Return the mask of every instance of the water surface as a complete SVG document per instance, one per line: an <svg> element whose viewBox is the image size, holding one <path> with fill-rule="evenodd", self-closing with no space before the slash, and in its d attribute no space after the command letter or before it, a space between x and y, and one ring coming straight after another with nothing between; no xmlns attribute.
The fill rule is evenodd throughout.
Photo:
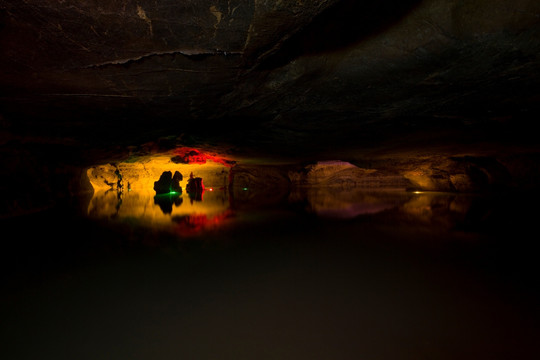
<svg viewBox="0 0 540 360"><path fill-rule="evenodd" d="M7 238L3 259L4 293L2 300L2 357L12 359L450 359L532 359L539 355L538 268L534 243L536 212L527 206L533 198L512 195L468 195L317 188L258 191L243 189L208 189L201 197L173 194L158 198L151 193L100 192L84 202L82 213L67 205L6 224L15 233Z"/></svg>

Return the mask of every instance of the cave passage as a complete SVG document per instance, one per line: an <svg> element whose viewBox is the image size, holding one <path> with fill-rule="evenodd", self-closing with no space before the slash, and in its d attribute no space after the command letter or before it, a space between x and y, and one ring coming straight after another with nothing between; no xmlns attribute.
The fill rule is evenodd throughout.
<svg viewBox="0 0 540 360"><path fill-rule="evenodd" d="M540 145L537 128L540 111L540 0L86 0L0 0L0 220L2 231L0 258L0 359L27 360L165 359L278 360L414 359L471 360L540 359L540 265L537 235L540 212Z"/></svg>

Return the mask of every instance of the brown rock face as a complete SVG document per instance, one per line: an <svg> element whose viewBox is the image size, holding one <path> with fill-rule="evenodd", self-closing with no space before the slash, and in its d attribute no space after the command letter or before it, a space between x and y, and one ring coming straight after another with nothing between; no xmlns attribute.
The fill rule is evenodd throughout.
<svg viewBox="0 0 540 360"><path fill-rule="evenodd" d="M537 163L538 144L533 127L538 116L540 89L540 4L536 1L381 0L377 1L332 0L321 1L241 0L86 1L4 0L0 2L0 125L0 143L10 160L3 167L6 191L25 181L30 183L24 187L55 193L73 183L72 174L82 174L88 166L125 161L136 152L146 156L167 142L166 150L176 147L214 148L233 159L301 164L334 159L352 162L360 168L397 174L421 189L465 191L508 184L534 186Z"/></svg>

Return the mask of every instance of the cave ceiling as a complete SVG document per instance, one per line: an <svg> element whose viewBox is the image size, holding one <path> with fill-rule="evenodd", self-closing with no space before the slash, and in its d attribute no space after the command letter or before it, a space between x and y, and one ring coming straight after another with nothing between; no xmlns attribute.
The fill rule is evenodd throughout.
<svg viewBox="0 0 540 360"><path fill-rule="evenodd" d="M85 153L107 148L111 157L122 155L126 149L162 139L163 146L205 146L238 155L255 154L280 157L309 156L332 158L345 154L429 146L537 146L532 126L539 113L540 87L540 2L524 0L465 1L453 0L380 0L376 1L330 0L156 0L57 0L0 0L0 119L2 123L2 144L17 142L60 145Z"/></svg>

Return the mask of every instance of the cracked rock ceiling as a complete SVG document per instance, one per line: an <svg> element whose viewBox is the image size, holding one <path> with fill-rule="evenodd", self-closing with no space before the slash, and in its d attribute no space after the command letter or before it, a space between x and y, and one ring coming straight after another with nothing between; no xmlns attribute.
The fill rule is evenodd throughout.
<svg viewBox="0 0 540 360"><path fill-rule="evenodd" d="M536 147L536 135L531 131L539 112L539 42L540 2L524 0L380 0L376 1L332 0L285 1L281 0L106 0L0 0L0 112L3 145L32 144L38 148L57 145L69 150L83 164L125 156L125 149L165 138L178 145L209 146L240 157L247 154L270 158L354 158L371 152L443 147L505 149Z"/></svg>

